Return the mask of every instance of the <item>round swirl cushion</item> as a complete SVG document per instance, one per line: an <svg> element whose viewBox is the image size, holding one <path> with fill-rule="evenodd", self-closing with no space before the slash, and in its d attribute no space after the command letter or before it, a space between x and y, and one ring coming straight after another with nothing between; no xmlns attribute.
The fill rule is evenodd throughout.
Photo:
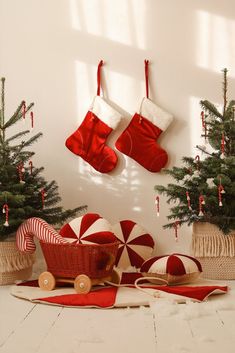
<svg viewBox="0 0 235 353"><path fill-rule="evenodd" d="M140 268L144 261L149 258L152 254L154 246L154 241L152 236L141 226L134 222L130 220L122 220L113 226L112 229L115 235L120 242L120 243L116 260L116 266L124 270L131 266L138 268Z"/></svg>
<svg viewBox="0 0 235 353"><path fill-rule="evenodd" d="M88 213L80 217L74 219L62 227L59 232L61 236L66 238L77 239L77 242L83 244L93 244L91 243L100 244L104 244L111 243L117 241L117 239L113 233L111 224L105 219L98 214L92 213Z"/></svg>
<svg viewBox="0 0 235 353"><path fill-rule="evenodd" d="M165 280L169 285L190 283L198 278L202 272L202 268L200 262L196 259L187 255L174 253L175 254L167 255L163 256L153 257L144 262L141 267L140 271L144 277L154 277ZM154 279L149 279L149 281L154 281Z"/></svg>

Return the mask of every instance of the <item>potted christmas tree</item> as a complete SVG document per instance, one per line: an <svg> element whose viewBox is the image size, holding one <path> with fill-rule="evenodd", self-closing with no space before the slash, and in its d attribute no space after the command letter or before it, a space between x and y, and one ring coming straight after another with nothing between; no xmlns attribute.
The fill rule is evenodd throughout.
<svg viewBox="0 0 235 353"><path fill-rule="evenodd" d="M200 102L202 109L201 116L203 133L201 135L209 145L197 145L198 151L202 152L202 158L198 155L194 157L183 157L183 167L174 167L165 171L168 174L174 179L176 183L171 183L166 186L157 185L155 188L159 193L167 196L167 203L175 203L170 209L170 214L168 217L169 223L164 226L166 228L176 228L185 222L187 225L193 224L192 247L192 252L200 261L203 267L204 277L222 279L235 279L235 100L228 101L227 96L227 69L223 69L223 107L221 112L216 107L216 106L207 100L203 100Z"/></svg>
<svg viewBox="0 0 235 353"><path fill-rule="evenodd" d="M34 260L33 255L20 253L16 248L15 237L15 233L20 224L25 220L31 217L38 217L43 219L52 225L61 224L67 219L72 217L85 208L85 206L81 206L71 210L63 210L63 208L57 205L61 199L58 193L58 187L55 181L47 182L42 176L43 167L38 168L34 166L31 158L35 154L27 149L42 136L42 132L31 136L30 130L24 130L10 136L9 133L11 127L21 120L25 121L26 117L30 119L32 129L35 121L32 110L33 103L27 105L25 101L21 102L12 116L8 119L5 118L5 79L1 77L1 98L0 121L0 208L2 216L0 216L0 284L7 284L12 283L17 279L26 279L30 277Z"/></svg>

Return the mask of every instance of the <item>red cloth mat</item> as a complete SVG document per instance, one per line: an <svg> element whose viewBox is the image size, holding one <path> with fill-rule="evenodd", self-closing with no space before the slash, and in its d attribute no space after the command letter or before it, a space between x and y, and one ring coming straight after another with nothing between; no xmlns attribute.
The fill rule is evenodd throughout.
<svg viewBox="0 0 235 353"><path fill-rule="evenodd" d="M132 286L136 279L141 277L141 274L137 273L123 273L121 280L122 287L102 286L94 287L90 293L86 294L77 294L72 286L66 287L60 284L54 291L43 291L38 286L37 280L24 282L17 285L12 286L11 290L11 294L17 297L29 300L33 302L37 302L55 305L74 307L95 307L102 308L125 307L148 305L151 301L158 300L162 300L166 299L178 302L184 302L188 300L197 301L201 302L213 294L224 294L228 292L228 286L205 280L202 279L190 285L170 286L160 286L151 284L144 288L144 292ZM157 297L153 298L155 293L157 293Z"/></svg>

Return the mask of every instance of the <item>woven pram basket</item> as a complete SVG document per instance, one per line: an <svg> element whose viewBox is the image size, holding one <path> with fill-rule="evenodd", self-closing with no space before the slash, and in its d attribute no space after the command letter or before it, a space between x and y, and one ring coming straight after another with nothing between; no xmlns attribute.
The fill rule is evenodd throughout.
<svg viewBox="0 0 235 353"><path fill-rule="evenodd" d="M45 260L47 264L47 270L52 273L55 277L74 278L78 275L83 274L88 276L92 279L98 279L110 276L112 273L116 258L119 244L119 242L104 244L55 244L40 242L40 243Z"/></svg>
<svg viewBox="0 0 235 353"><path fill-rule="evenodd" d="M192 245L192 255L198 259L201 263L203 272L202 277L210 279L225 279L229 280L231 279L235 279L235 230L226 235L215 225L207 222L196 222L193 224Z"/></svg>

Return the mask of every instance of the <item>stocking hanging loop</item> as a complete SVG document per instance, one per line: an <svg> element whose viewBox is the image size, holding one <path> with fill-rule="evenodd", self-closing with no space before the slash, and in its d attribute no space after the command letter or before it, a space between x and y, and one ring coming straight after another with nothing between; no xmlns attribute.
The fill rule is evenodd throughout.
<svg viewBox="0 0 235 353"><path fill-rule="evenodd" d="M149 72L148 68L149 64L149 60L144 60L145 66L145 75L146 91L146 97L149 98L149 77L148 70Z"/></svg>
<svg viewBox="0 0 235 353"><path fill-rule="evenodd" d="M143 98L140 105L139 113L142 117L142 107L143 103L146 98L149 98L149 75L148 73L149 69L148 71L149 60L144 60L145 66L145 75L146 91L146 97ZM141 124L141 121L140 122Z"/></svg>
<svg viewBox="0 0 235 353"><path fill-rule="evenodd" d="M101 80L101 68L103 64L103 60L101 60L98 65L97 74L97 95L100 96Z"/></svg>

